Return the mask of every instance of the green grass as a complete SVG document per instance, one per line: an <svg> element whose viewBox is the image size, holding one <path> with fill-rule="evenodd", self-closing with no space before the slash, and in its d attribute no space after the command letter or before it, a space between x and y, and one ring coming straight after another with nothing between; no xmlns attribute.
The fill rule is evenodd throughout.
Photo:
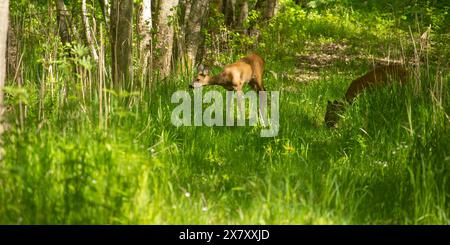
<svg viewBox="0 0 450 245"><path fill-rule="evenodd" d="M94 95L87 103L75 96L70 97L67 103L60 105L61 98L57 96L45 100L45 117L39 121L39 87L28 81L26 87L29 94L28 115L23 128L17 125L18 107L10 93L8 100L13 106L10 130L6 132L4 140L5 159L0 165L0 224L450 224L450 130L449 126L450 100L449 75L443 77L441 92L435 92L440 77L422 78L418 87L415 80L403 87L397 86L382 88L361 95L353 106L347 109L336 130L325 128L323 121L327 100L341 98L351 80L371 68L370 63L337 62L320 70L319 79L306 84L295 82L278 74L295 69L295 57L293 53L285 59L267 59L267 70L265 80L268 90L280 90L280 133L274 138L259 138L260 127L174 127L170 121L171 110L177 105L169 103L171 94L180 89L185 89L191 78L176 75L166 84L159 84L155 91L134 96L135 102L129 106L122 97L112 97L111 112L107 127L98 127L98 98ZM268 57L277 57L280 49L264 50L262 54ZM284 48L303 47L303 41L298 42ZM335 38L354 35L340 32ZM321 23L326 23L332 17L326 15ZM323 26L315 26L320 31Z"/></svg>
<svg viewBox="0 0 450 245"><path fill-rule="evenodd" d="M78 126L75 120L71 126L49 124L38 130L30 124L24 133L8 132L6 140L7 158L0 171L2 191L0 195L2 223L152 223L172 224L176 223L221 224L251 223L274 224L400 223L411 224L449 223L448 194L450 190L448 181L450 160L448 154L450 148L448 123L440 110L433 105L425 95L412 106L409 88L397 91L396 97L388 90L364 96L347 112L339 130L330 130L321 125L326 96L318 96L320 89L326 95L329 84L325 81L306 86L300 85L301 92L281 94L281 132L277 138L259 138L259 131L251 127L196 127L176 128L170 124L171 107L167 98L172 90L160 91L161 103L155 102L148 109L142 104L141 111L113 120L114 124L107 130L99 130L93 125ZM408 120L408 107L411 107L412 126Z"/></svg>

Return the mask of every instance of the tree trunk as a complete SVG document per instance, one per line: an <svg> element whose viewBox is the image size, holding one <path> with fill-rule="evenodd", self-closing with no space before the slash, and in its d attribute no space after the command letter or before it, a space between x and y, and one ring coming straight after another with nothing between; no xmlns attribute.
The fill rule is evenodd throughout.
<svg viewBox="0 0 450 245"><path fill-rule="evenodd" d="M8 30L9 8L9 0L2 0L0 3L0 161L3 160L4 153L3 146L3 141L2 136L4 129L5 131L4 124L3 115L5 110L3 104L3 89L5 84L6 76L6 58L7 38Z"/></svg>
<svg viewBox="0 0 450 245"><path fill-rule="evenodd" d="M151 9L152 1L150 0L143 0L139 18L139 26L138 26L141 38L142 38L140 45L140 63L143 69L142 74L144 80L148 81L148 79L151 75L151 69L152 63L151 65L152 49L152 38L151 34L152 26L152 13Z"/></svg>
<svg viewBox="0 0 450 245"><path fill-rule="evenodd" d="M162 0L153 0L152 3L152 12L153 20L157 20L159 16L159 12L160 2Z"/></svg>
<svg viewBox="0 0 450 245"><path fill-rule="evenodd" d="M187 20L186 29L186 60L187 66L191 70L196 61L196 57L199 45L202 43L202 39L201 30L202 22L207 12L209 4L209 0L197 0L193 2L189 16Z"/></svg>
<svg viewBox="0 0 450 245"><path fill-rule="evenodd" d="M70 15L64 3L64 0L56 0L57 10L57 18L59 34L61 40L64 45L71 42L72 41L70 33Z"/></svg>
<svg viewBox="0 0 450 245"><path fill-rule="evenodd" d="M180 27L178 32L174 39L174 46L175 44L174 51L178 52L173 57L177 59L178 65L178 72L183 72L187 71L186 50L186 40L187 24L189 20L191 8L195 0L179 0L179 4L180 8L179 14L180 14L178 23Z"/></svg>
<svg viewBox="0 0 450 245"><path fill-rule="evenodd" d="M212 0L211 3L212 1L212 5L213 3L217 11L223 13L222 11L223 9L224 0Z"/></svg>
<svg viewBox="0 0 450 245"><path fill-rule="evenodd" d="M244 29L244 23L248 17L249 8L248 1L249 0L242 0L239 5L239 15L237 21L237 27L245 32L247 31L245 30Z"/></svg>
<svg viewBox="0 0 450 245"><path fill-rule="evenodd" d="M224 0L223 8L223 12L225 17L225 22L227 26L233 26L235 22L235 12L236 0Z"/></svg>
<svg viewBox="0 0 450 245"><path fill-rule="evenodd" d="M8 77L12 79L17 75L17 76L21 75L17 72L18 68L18 62L19 50L18 43L16 35L16 31L12 24L10 20L8 26L7 43L7 53L6 57L7 63L6 71L7 77Z"/></svg>
<svg viewBox="0 0 450 245"><path fill-rule="evenodd" d="M264 15L264 17L267 21L268 20L274 17L276 14L278 10L278 0L267 0L266 7Z"/></svg>
<svg viewBox="0 0 450 245"><path fill-rule="evenodd" d="M181 33L180 34L180 38L182 45L182 46L186 46L184 42L186 38L186 35L187 25L189 21L191 9L194 1L197 1L195 0L180 0L179 4L181 5L179 6L183 6L182 16L180 18L181 22L180 24L181 28L180 29ZM185 52L185 47L181 47L183 48L180 50L182 54Z"/></svg>
<svg viewBox="0 0 450 245"><path fill-rule="evenodd" d="M111 15L110 30L111 40L112 66L112 77L113 83L116 88L124 87L128 90L131 90L132 74L132 26L133 0L113 0L111 8Z"/></svg>
<svg viewBox="0 0 450 245"><path fill-rule="evenodd" d="M82 0L82 18L85 31L85 35L86 41L91 53L92 58L96 61L94 62L98 62L98 56L94 41L92 34L88 16L87 11L86 0Z"/></svg>
<svg viewBox="0 0 450 245"><path fill-rule="evenodd" d="M160 72L160 77L164 79L169 75L171 69L172 55L173 51L174 29L171 23L170 17L174 14L176 14L174 7L178 6L178 0L164 0L159 3L158 25L157 40L156 48L159 54L156 60L156 65Z"/></svg>
<svg viewBox="0 0 450 245"><path fill-rule="evenodd" d="M184 27L187 25L193 3L196 0L180 0L184 2L185 3L181 3L184 7L184 18L183 23ZM185 30L186 28L182 28Z"/></svg>

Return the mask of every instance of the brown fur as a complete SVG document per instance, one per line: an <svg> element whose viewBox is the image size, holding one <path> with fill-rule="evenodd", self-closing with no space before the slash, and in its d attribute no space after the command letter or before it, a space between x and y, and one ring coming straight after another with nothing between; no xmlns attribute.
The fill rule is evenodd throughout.
<svg viewBox="0 0 450 245"><path fill-rule="evenodd" d="M242 91L243 86L247 83L256 91L265 91L262 78L264 70L264 61L259 55L255 54L251 54L241 59L234 63L229 64L224 67L222 72L214 76L209 76L209 71L202 66L199 65L198 74L191 87L200 86L214 85L218 85L223 87L228 90Z"/></svg>
<svg viewBox="0 0 450 245"><path fill-rule="evenodd" d="M345 99L350 102L358 95L367 88L376 85L384 85L392 83L393 81L397 81L403 84L406 82L407 72L403 66L399 65L389 65L385 66L381 66L377 67L364 75L356 79L352 82L347 90L345 95Z"/></svg>
<svg viewBox="0 0 450 245"><path fill-rule="evenodd" d="M352 82L347 90L344 98L347 103L352 103L355 98L367 88L379 85L385 85L390 84L395 81L397 81L403 84L407 81L407 71L403 66L399 65L389 65L385 66L380 66L375 68L364 75L356 79ZM340 102L335 100L334 102L328 101L326 114L325 115L325 121L328 127L335 127L339 119L339 115L344 111L345 107L345 102Z"/></svg>

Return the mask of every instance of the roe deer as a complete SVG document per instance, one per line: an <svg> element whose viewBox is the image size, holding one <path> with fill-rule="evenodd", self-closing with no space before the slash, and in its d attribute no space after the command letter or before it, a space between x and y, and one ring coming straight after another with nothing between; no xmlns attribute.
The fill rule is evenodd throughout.
<svg viewBox="0 0 450 245"><path fill-rule="evenodd" d="M351 104L354 100L354 98L364 91L367 88L372 87L378 85L385 85L397 81L404 85L407 79L407 71L402 65L394 64L392 65L380 66L370 71L364 75L356 79L352 82L347 90L343 101L328 101L327 108L325 116L325 122L328 127L335 127L339 118L339 114L341 114L344 110L345 103Z"/></svg>
<svg viewBox="0 0 450 245"><path fill-rule="evenodd" d="M244 84L248 83L256 91L265 91L262 79L264 68L264 60L258 55L252 54L240 59L234 63L226 65L221 73L213 76L209 76L209 70L202 65L198 66L198 74L196 78L190 86L191 88L209 85L219 85L230 91L241 91Z"/></svg>
<svg viewBox="0 0 450 245"><path fill-rule="evenodd" d="M244 85L248 83L256 92L259 92L260 98L260 109L261 117L265 120L265 114L263 105L265 101L265 88L263 83L264 61L258 54L251 54L231 64L225 65L222 72L216 75L210 76L209 74L209 70L202 65L199 65L198 70L198 74L190 86L190 88L194 88L211 85L219 85L229 91L236 91L238 96L238 105L241 112L243 114L242 101L242 90ZM227 100L227 115L231 115L229 113L231 102ZM231 96L226 98L231 100Z"/></svg>

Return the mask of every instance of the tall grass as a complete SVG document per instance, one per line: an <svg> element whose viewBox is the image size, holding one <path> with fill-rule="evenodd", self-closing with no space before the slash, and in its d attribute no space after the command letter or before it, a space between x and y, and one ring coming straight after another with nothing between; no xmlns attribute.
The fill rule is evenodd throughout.
<svg viewBox="0 0 450 245"><path fill-rule="evenodd" d="M323 125L323 117L327 100L341 98L352 79L371 68L371 63L337 62L321 69L319 79L306 84L295 82L282 74L296 70L295 54L284 52L287 59L276 59L283 48L302 51L303 41L285 43L287 38L282 36L279 42L263 35L262 43L269 46L260 48L262 55L268 57L265 78L268 90L280 90L280 134L273 138L259 138L259 129L254 127L174 127L170 121L171 110L177 105L169 103L172 93L187 86L191 77L173 75L167 83L157 84L150 90L127 93L110 90L108 68L89 63L81 46L75 59L76 74L58 51L52 55L59 60L40 66L31 62L24 67L23 88L11 85L7 93L10 106L10 129L5 135L6 158L0 165L0 224L269 224L450 224L450 183L449 80L448 71L434 65L419 69L421 76L406 85L382 88L365 93L344 114L337 130L330 130ZM307 27L304 37L311 37L323 31L323 24L337 17L328 15L302 15ZM331 39L320 40L333 43L343 37L353 37L355 33L330 33ZM361 16L349 14L352 21L363 21ZM24 60L34 60L25 53Z"/></svg>

